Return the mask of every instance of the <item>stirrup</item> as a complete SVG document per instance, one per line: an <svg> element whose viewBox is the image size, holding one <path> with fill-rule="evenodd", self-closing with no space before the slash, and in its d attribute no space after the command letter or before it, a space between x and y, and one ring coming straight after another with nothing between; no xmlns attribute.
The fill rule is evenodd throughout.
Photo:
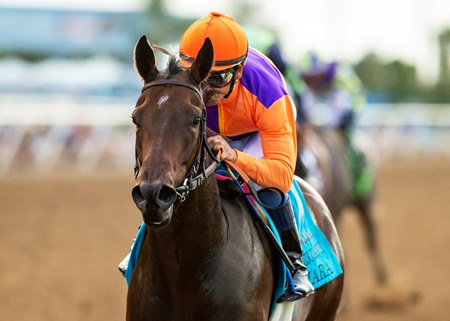
<svg viewBox="0 0 450 321"><path fill-rule="evenodd" d="M292 289L288 286L285 291L285 292L277 301L277 303L290 302L297 301L303 298L310 296L310 295L315 293L315 291L314 290L305 294L298 292L292 292Z"/></svg>
<svg viewBox="0 0 450 321"><path fill-rule="evenodd" d="M297 292L293 292L289 289L286 289L286 292L278 299L277 303L297 301L305 297L302 293Z"/></svg>
<svg viewBox="0 0 450 321"><path fill-rule="evenodd" d="M305 292L301 291L302 292L298 292L292 287L295 286L293 279L287 281L287 283L285 289L285 293L279 298L277 302L279 303L287 301L288 302L296 301L306 297L314 293L315 293L315 289L307 278L307 273L302 276L305 277L310 284L310 288L305 289ZM297 270L296 273L301 273L303 272Z"/></svg>

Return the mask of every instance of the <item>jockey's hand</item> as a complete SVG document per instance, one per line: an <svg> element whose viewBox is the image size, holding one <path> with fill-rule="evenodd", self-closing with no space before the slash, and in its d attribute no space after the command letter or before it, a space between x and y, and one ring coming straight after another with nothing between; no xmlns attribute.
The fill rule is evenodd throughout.
<svg viewBox="0 0 450 321"><path fill-rule="evenodd" d="M225 140L222 136L218 135L207 138L209 147L221 158L218 160L228 160L232 162L233 163L235 163L237 159L237 154L236 150L231 147Z"/></svg>

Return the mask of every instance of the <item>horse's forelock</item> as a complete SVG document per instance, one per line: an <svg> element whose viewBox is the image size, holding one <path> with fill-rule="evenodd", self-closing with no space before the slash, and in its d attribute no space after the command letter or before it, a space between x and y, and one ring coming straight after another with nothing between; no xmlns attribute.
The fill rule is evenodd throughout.
<svg viewBox="0 0 450 321"><path fill-rule="evenodd" d="M171 56L169 60L168 65L167 72L168 70L167 76L169 77L173 75L179 74L183 69L180 64L179 60L175 55Z"/></svg>
<svg viewBox="0 0 450 321"><path fill-rule="evenodd" d="M167 67L165 71L166 75L167 78L171 78L171 76L179 74L180 72L184 70L181 66L178 56L172 53L168 50L162 47L155 44L152 44L152 48L157 50L169 56Z"/></svg>

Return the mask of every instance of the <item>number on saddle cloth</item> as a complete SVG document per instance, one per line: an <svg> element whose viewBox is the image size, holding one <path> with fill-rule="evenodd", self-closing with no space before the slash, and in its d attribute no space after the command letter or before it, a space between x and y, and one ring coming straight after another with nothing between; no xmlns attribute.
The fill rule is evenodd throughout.
<svg viewBox="0 0 450 321"><path fill-rule="evenodd" d="M302 261L307 266L308 274L310 281L316 290L334 279L344 272L328 240L324 234L314 221L303 194L296 180L294 179L293 185L288 194L291 199L295 217L298 229L303 252Z"/></svg>

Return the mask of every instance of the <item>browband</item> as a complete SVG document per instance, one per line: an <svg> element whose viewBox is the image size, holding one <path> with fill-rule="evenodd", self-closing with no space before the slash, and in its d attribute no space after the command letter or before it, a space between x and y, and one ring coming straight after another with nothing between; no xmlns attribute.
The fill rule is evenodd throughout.
<svg viewBox="0 0 450 321"><path fill-rule="evenodd" d="M194 91L199 97L202 102L203 98L201 91L200 90L200 89L192 84L185 82L174 80L169 80L165 79L167 80L162 80L154 81L144 85L141 91L142 94L146 89L147 89L151 87L157 86L172 85L185 87L190 89Z"/></svg>

